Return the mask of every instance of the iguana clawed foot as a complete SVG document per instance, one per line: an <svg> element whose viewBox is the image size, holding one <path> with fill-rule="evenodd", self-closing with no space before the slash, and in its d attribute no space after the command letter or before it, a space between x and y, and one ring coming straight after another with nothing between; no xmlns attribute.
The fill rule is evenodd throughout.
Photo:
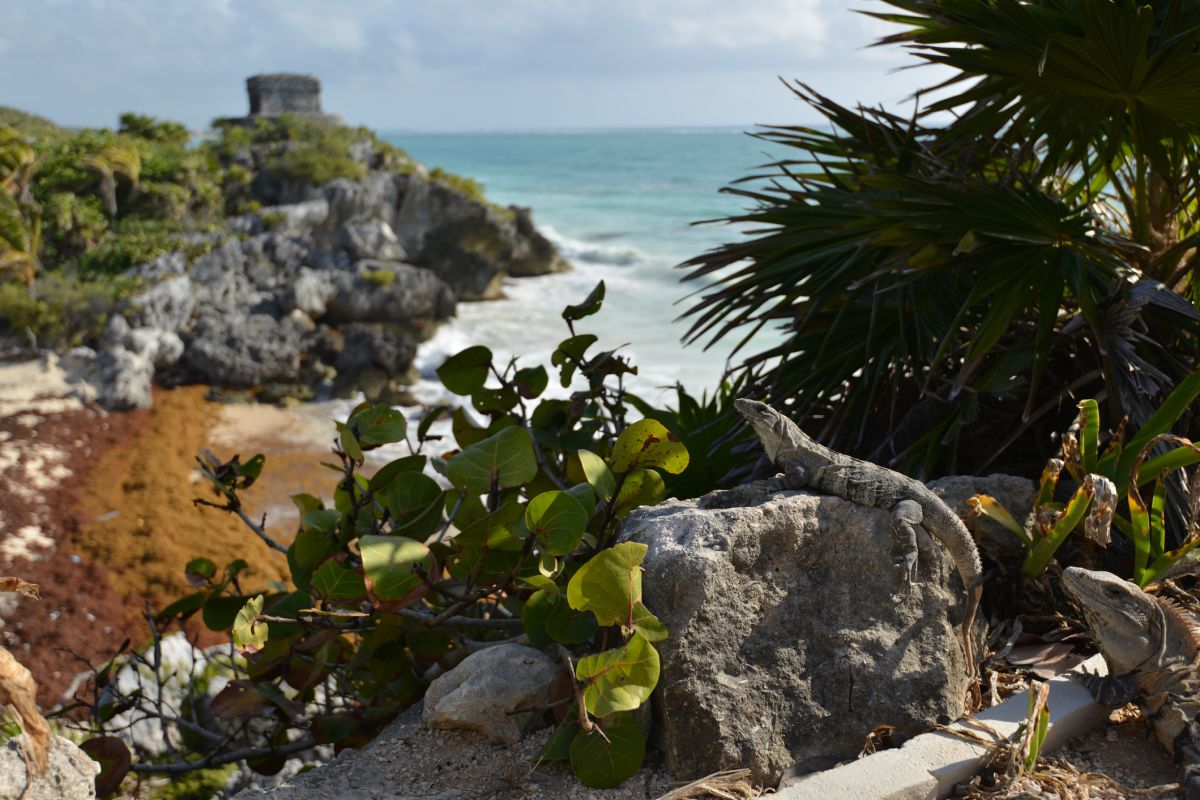
<svg viewBox="0 0 1200 800"><path fill-rule="evenodd" d="M903 559L898 565L903 567L906 586L904 595L911 594L918 581L918 564L919 558L916 528L923 520L923 513L919 504L911 500L902 500L892 508L892 525L895 535L903 549Z"/></svg>

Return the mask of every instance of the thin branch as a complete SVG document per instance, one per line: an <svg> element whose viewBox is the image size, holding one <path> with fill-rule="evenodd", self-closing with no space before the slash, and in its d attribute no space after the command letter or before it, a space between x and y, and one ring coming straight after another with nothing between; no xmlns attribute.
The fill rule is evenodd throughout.
<svg viewBox="0 0 1200 800"><path fill-rule="evenodd" d="M194 498L192 502L197 506L206 506L233 513L239 516L249 529L271 548L285 554L288 552L288 548L271 538L265 531L265 514L263 520L263 525L254 522L240 507L236 507L229 504L220 504L201 498Z"/></svg>
<svg viewBox="0 0 1200 800"><path fill-rule="evenodd" d="M400 609L393 613L407 618L421 621L431 627L435 625L456 629L469 630L523 630L523 622L519 619L485 619L457 616L451 616L439 621L437 617L412 609Z"/></svg>
<svg viewBox="0 0 1200 800"><path fill-rule="evenodd" d="M247 748L212 755L198 761L163 764L139 763L131 766L131 771L139 773L160 774L179 774L233 763L244 760L291 754L311 749L317 746L316 740L310 736L279 747Z"/></svg>

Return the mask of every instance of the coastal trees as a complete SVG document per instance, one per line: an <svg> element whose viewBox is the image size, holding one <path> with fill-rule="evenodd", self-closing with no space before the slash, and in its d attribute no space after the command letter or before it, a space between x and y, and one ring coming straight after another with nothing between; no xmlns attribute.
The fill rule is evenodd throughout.
<svg viewBox="0 0 1200 800"><path fill-rule="evenodd" d="M983 470L1002 462L1007 470L1035 472L1051 448L1052 435L1072 419L1078 397L1096 396L1112 420L1128 419L1135 430L1151 416L1159 400L1194 367L1200 346L1196 156L1200 133L1200 3L932 0L886 0L893 10L875 15L902 27L879 44L904 46L924 61L952 69L950 78L919 93L914 115L844 107L802 84L792 88L823 125L772 127L757 135L792 152L769 169L769 181L731 188L756 204L734 221L751 224L756 234L691 260L687 277L711 281L689 311L691 341L738 336L751 345L755 329L779 323L791 334L778 347L746 355L740 367L761 394L792 413L828 444L921 475Z"/></svg>

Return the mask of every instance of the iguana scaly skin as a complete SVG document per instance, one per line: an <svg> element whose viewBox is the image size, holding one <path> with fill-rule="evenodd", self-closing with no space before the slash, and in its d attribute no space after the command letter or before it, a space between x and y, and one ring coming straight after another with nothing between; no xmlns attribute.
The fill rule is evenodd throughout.
<svg viewBox="0 0 1200 800"><path fill-rule="evenodd" d="M753 428L770 460L784 473L786 486L793 489L806 489L843 498L860 505L891 511L893 529L905 548L904 562L906 578L910 586L916 582L918 559L916 526L921 525L946 548L955 563L968 595L967 609L963 626L963 646L970 673L974 675L975 667L971 633L982 590L982 571L979 553L972 537L960 518L921 482L881 466L832 451L811 439L791 420L765 403L747 399L737 399L734 405Z"/></svg>
<svg viewBox="0 0 1200 800"><path fill-rule="evenodd" d="M1200 724L1196 721L1200 708L1200 629L1192 615L1170 600L1147 594L1137 586L1110 573L1070 567L1063 572L1063 584L1079 604L1111 673L1108 677L1086 674L1082 680L1098 702L1115 709L1136 700L1152 725L1158 739L1183 767L1181 780L1187 800L1200 800Z"/></svg>

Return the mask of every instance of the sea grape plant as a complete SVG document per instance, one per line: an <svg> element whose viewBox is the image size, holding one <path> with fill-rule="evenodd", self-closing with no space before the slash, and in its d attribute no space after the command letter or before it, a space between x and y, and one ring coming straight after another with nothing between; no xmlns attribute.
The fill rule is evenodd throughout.
<svg viewBox="0 0 1200 800"><path fill-rule="evenodd" d="M973 511L999 522L1022 542L1026 551L1021 571L1032 578L1041 574L1072 531L1080 531L1085 538L1107 548L1112 525L1132 543L1134 558L1131 578L1140 586L1146 586L1200 543L1197 515L1200 505L1195 476L1188 483L1188 501L1180 516L1186 520L1175 548L1169 547L1166 521L1168 514L1167 480L1170 473L1200 462L1200 449L1188 439L1168 433L1200 394L1200 370L1183 379L1142 427L1126 441L1125 421L1118 425L1102 448L1099 404L1093 398L1080 402L1078 418L1061 439L1061 457L1050 458L1042 474L1034 505L1031 529L1027 530L996 499L980 493L968 501ZM1077 487L1066 503L1056 500L1056 490L1064 469ZM1153 483L1151 502L1144 501L1141 488Z"/></svg>
<svg viewBox="0 0 1200 800"><path fill-rule="evenodd" d="M238 514L265 543L286 553L292 582L258 594L241 590L242 561L220 571L213 562L197 558L187 568L198 590L160 612L158 626L198 613L207 628L229 634L246 667L211 702L210 714L229 723L255 718L258 741L209 740L202 766L226 763L214 751L258 746L251 765L269 772L283 759L261 749L304 742L359 746L421 695L425 682L483 644L522 636L571 668L554 707L561 723L542 758L568 760L582 782L592 787L615 787L641 767L646 736L637 714L659 681L659 655L654 645L668 636L665 626L642 602L643 543L616 542L617 525L631 512L666 496L666 478L682 474L690 462L686 446L665 425L650 418L629 422L621 377L636 371L616 350L590 354L596 336L575 334L573 323L599 310L605 289L601 283L585 302L562 312L573 334L559 345L552 358L561 386L585 385L564 399L544 398L551 375L545 368L498 362L487 347L471 347L446 360L437 373L447 389L465 398L487 421L478 425L463 407L436 406L412 428L401 411L363 403L337 426L330 502L308 493L293 497L302 521L290 545L279 542L243 508L240 493L259 479L265 458L197 459L218 499L198 501ZM371 450L405 442L409 453L372 471L365 468ZM438 419L449 420L453 443L432 432ZM134 770L161 771L161 765L141 764Z"/></svg>

